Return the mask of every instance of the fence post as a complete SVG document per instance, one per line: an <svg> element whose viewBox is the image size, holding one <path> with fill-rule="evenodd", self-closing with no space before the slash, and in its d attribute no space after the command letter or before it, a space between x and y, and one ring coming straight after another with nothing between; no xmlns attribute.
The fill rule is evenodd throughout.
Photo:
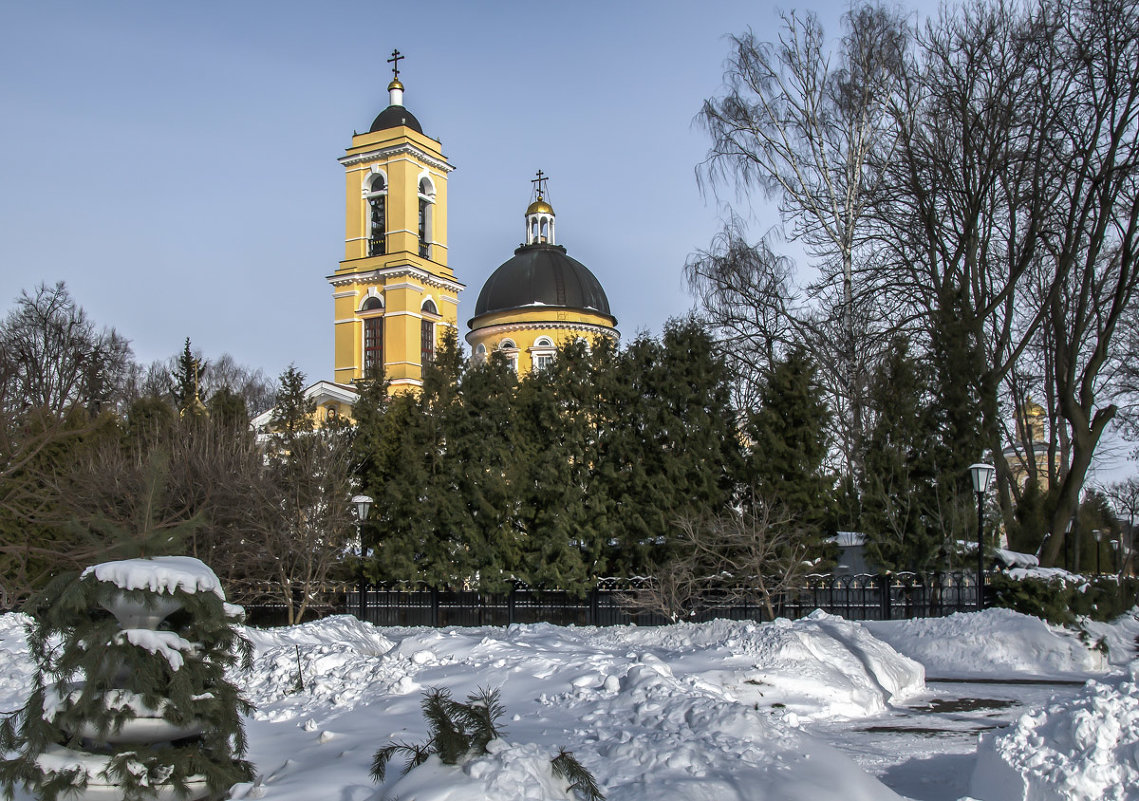
<svg viewBox="0 0 1139 801"><path fill-rule="evenodd" d="M512 582L507 597L508 624L512 626L515 622L515 595L517 588Z"/></svg>
<svg viewBox="0 0 1139 801"><path fill-rule="evenodd" d="M439 627L440 623L439 610L439 595L437 587L432 587L430 591L431 605L431 619L433 627Z"/></svg>
<svg viewBox="0 0 1139 801"><path fill-rule="evenodd" d="M888 574L881 574L877 577L880 595L881 620L891 620L890 578Z"/></svg>
<svg viewBox="0 0 1139 801"><path fill-rule="evenodd" d="M597 626L599 617L599 588L595 585L590 592L587 621L585 625Z"/></svg>

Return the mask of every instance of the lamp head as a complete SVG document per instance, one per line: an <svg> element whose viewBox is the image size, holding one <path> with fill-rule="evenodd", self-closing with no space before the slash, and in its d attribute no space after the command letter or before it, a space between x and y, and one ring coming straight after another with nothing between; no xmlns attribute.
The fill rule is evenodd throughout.
<svg viewBox="0 0 1139 801"><path fill-rule="evenodd" d="M975 463L969 468L971 476L974 492L978 494L986 493L989 489L995 474L995 468L991 465L983 463Z"/></svg>

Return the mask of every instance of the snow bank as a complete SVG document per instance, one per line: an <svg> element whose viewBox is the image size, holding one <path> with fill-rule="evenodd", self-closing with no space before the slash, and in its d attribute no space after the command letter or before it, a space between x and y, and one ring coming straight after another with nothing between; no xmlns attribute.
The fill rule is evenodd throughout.
<svg viewBox="0 0 1139 801"><path fill-rule="evenodd" d="M178 589L188 593L203 592L213 592L224 601L225 597L219 580L212 570L197 558L184 556L143 558L108 562L86 568L83 572L83 577L93 573L98 580L112 583L125 590L147 589L157 593L172 593Z"/></svg>
<svg viewBox="0 0 1139 801"><path fill-rule="evenodd" d="M994 609L976 613L957 613L948 617L893 621L872 621L863 624L875 637L924 665L927 676L943 678L986 677L1084 678L1104 673L1110 667L1104 655L1081 642L1077 634L1061 627L1054 627L1037 618L1005 609Z"/></svg>
<svg viewBox="0 0 1139 801"><path fill-rule="evenodd" d="M981 736L971 792L982 801L1135 801L1139 794L1139 661L1133 662L1126 673L1103 682L1089 681L1079 696L1071 701L1025 715L1011 728Z"/></svg>

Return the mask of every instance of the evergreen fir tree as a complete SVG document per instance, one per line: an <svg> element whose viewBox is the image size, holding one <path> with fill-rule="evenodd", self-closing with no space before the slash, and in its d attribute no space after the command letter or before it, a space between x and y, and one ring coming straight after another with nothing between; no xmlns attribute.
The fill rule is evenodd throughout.
<svg viewBox="0 0 1139 801"><path fill-rule="evenodd" d="M201 392L202 380L208 370L208 364L192 352L190 340L187 336L183 351L177 359L171 375L172 393L176 408L182 413L197 414L202 410L201 404L206 401Z"/></svg>
<svg viewBox="0 0 1139 801"><path fill-rule="evenodd" d="M248 432L250 417L248 413L245 400L242 395L226 387L221 387L211 394L207 407L210 418L219 429L233 435L240 435Z"/></svg>
<svg viewBox="0 0 1139 801"><path fill-rule="evenodd" d="M776 363L760 394L760 408L750 416L748 426L751 442L744 473L756 497L762 501L779 505L806 534L818 555L824 533L823 528L833 483L823 467L827 452L826 425L829 414L816 378L816 369L805 350L797 347Z"/></svg>
<svg viewBox="0 0 1139 801"><path fill-rule="evenodd" d="M226 676L226 670L239 664L250 667L250 647L235 629L236 620L218 592L195 584L207 569L195 559L162 564L166 574L194 562L193 580L126 589L122 579L110 578L101 569L126 566L131 576L151 560L130 560L59 577L27 606L33 621L28 644L37 669L33 691L23 710L6 720L0 732L0 747L17 754L0 762L0 782L9 798L18 784L46 801L68 798L70 793L91 783L114 784L125 801L153 798L156 786L184 793L203 782L217 796L235 783L252 779L252 767L242 759L246 747L241 715L251 711ZM70 751L87 752L93 742L105 762L104 768L52 768L60 759L40 761L45 753L67 756ZM136 741L137 735L119 736L138 717L159 717L165 739ZM120 612L125 603L135 609ZM139 616L147 611L149 622Z"/></svg>
<svg viewBox="0 0 1139 801"><path fill-rule="evenodd" d="M936 510L935 489L937 478L934 460L937 439L934 412L929 406L930 380L924 367L909 354L909 341L899 336L887 349L872 379L868 399L875 421L867 441L862 497L862 530L867 536L867 556L881 569L914 571L930 569L942 564L948 552L943 533L933 522Z"/></svg>
<svg viewBox="0 0 1139 801"><path fill-rule="evenodd" d="M614 569L625 574L647 574L650 565L668 557L668 542L677 520L723 509L732 497L742 466L741 441L736 412L731 408L729 374L707 333L693 320L667 322L661 341L642 336L632 343L611 370L617 380L608 382L601 394L611 411L607 418L609 429L598 466L604 484L614 498L610 538L619 544L612 556Z"/></svg>
<svg viewBox="0 0 1139 801"><path fill-rule="evenodd" d="M586 592L594 575L600 540L589 497L589 474L596 455L596 442L589 413L595 407L589 352L583 342L572 342L560 349L551 367L529 374L520 383L516 398L516 419L520 448L510 473L516 504L516 522L523 562L522 573L532 584Z"/></svg>
<svg viewBox="0 0 1139 801"><path fill-rule="evenodd" d="M291 445L298 434L312 431L315 426L316 401L305 396L306 375L291 364L279 377L277 393L270 423L270 427L286 447Z"/></svg>
<svg viewBox="0 0 1139 801"><path fill-rule="evenodd" d="M519 575L520 561L517 532L513 524L513 500L508 475L518 449L513 420L513 398L517 385L516 375L500 356L467 366L459 384L460 402L449 407L446 423L449 467L456 496L464 499L463 522L458 528L462 548L471 568L478 572L480 590L491 592L505 591L510 579Z"/></svg>

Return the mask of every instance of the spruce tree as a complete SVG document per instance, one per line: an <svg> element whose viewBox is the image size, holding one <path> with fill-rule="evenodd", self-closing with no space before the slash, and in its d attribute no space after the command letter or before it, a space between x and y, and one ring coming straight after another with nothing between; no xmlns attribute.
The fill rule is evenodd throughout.
<svg viewBox="0 0 1139 801"><path fill-rule="evenodd" d="M521 575L532 584L584 592L592 575L598 539L588 500L588 473L594 451L587 411L592 407L589 353L583 342L573 342L560 349L551 367L528 374L520 383L516 398L516 421L519 437L519 452L510 472L516 506L516 524L522 558Z"/></svg>
<svg viewBox="0 0 1139 801"><path fill-rule="evenodd" d="M611 556L613 568L621 573L646 574L652 564L668 557L676 520L721 511L732 497L741 470L741 438L736 414L731 405L729 375L722 359L716 355L711 337L693 320L675 320L667 323L660 341L643 335L633 342L610 369L616 380L608 382L601 394L611 410L598 468L613 499L610 539L618 544Z"/></svg>
<svg viewBox="0 0 1139 801"><path fill-rule="evenodd" d="M458 529L464 554L479 577L479 588L490 593L505 590L509 579L518 575L520 560L517 532L513 525L511 486L508 475L519 448L513 422L513 397L518 383L514 372L502 358L493 358L466 367L459 386L460 402L448 407L446 424L448 463L456 496L463 499L463 523Z"/></svg>
<svg viewBox="0 0 1139 801"><path fill-rule="evenodd" d="M876 418L867 441L862 492L862 530L867 536L867 554L872 563L883 569L916 571L934 568L943 562L948 553L943 531L935 524L937 475L934 461L937 436L935 411L930 407L930 377L926 368L910 355L908 340L899 336L889 346L871 379L868 402Z"/></svg>
<svg viewBox="0 0 1139 801"><path fill-rule="evenodd" d="M805 350L796 347L777 362L760 393L760 408L749 416L748 427L751 441L744 473L755 496L763 502L780 506L804 532L811 545L821 546L833 482L825 470L824 461L827 454L826 424L829 416L816 375L816 368Z"/></svg>
<svg viewBox="0 0 1139 801"><path fill-rule="evenodd" d="M206 402L201 389L203 380L209 365L192 352L190 338L186 337L184 350L177 358L171 376L171 390L176 408L182 413L197 414L202 410L199 404Z"/></svg>
<svg viewBox="0 0 1139 801"><path fill-rule="evenodd" d="M277 392L270 423L271 430L279 436L286 445L291 444L298 434L312 431L315 426L316 401L305 396L306 375L291 364L279 377Z"/></svg>
<svg viewBox="0 0 1139 801"><path fill-rule="evenodd" d="M0 783L9 799L20 784L40 799L55 801L89 785L103 785L126 801L144 801L159 790L180 792L188 798L219 796L235 783L252 779L252 766L242 759L246 747L241 716L251 711L225 673L231 667L250 664L250 645L236 632L237 610L225 606L216 577L200 561L183 557L165 560L138 559L98 565L81 573L61 576L27 605L33 620L28 645L37 668L33 691L23 709L0 726L0 747L16 754L0 762ZM158 719L137 727L136 718Z"/></svg>

